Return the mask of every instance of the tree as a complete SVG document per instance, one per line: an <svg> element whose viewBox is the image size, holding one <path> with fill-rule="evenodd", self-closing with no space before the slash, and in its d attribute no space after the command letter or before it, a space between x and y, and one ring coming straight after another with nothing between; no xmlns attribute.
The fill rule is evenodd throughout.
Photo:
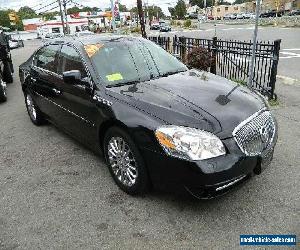
<svg viewBox="0 0 300 250"><path fill-rule="evenodd" d="M81 10L79 7L75 6L74 7L67 9L67 13L70 15L71 14L79 13Z"/></svg>
<svg viewBox="0 0 300 250"><path fill-rule="evenodd" d="M185 16L187 12L185 2L184 0L178 0L178 1L175 7L175 14L178 19L184 19Z"/></svg>
<svg viewBox="0 0 300 250"><path fill-rule="evenodd" d="M51 20L55 20L55 16L59 15L59 12L47 12L42 15L42 16L45 21Z"/></svg>
<svg viewBox="0 0 300 250"><path fill-rule="evenodd" d="M153 5L152 6L148 6L147 9L148 14L151 21L154 18L152 17L157 18L158 15L158 18L164 18L165 16L161 8L157 6ZM137 7L133 7L130 11L132 13L136 15L138 15L138 11Z"/></svg>
<svg viewBox="0 0 300 250"><path fill-rule="evenodd" d="M126 6L127 5L124 5L120 3L119 4L119 11L122 12L128 12L128 10Z"/></svg>
<svg viewBox="0 0 300 250"><path fill-rule="evenodd" d="M204 4L205 1L203 0L189 0L190 5L194 6L195 5L200 6L198 7L203 8L205 7ZM217 3L217 5L231 5L231 3L225 0L218 0ZM210 7L214 5L215 3L215 1L213 0L206 0L206 7ZM251 0L235 0L238 1L253 1Z"/></svg>
<svg viewBox="0 0 300 250"><path fill-rule="evenodd" d="M168 8L168 9L172 17L174 17L176 15L175 10L175 8L171 7Z"/></svg>
<svg viewBox="0 0 300 250"><path fill-rule="evenodd" d="M8 10L0 10L0 26L6 27L12 29L12 30L16 29L19 30L23 30L23 24L21 20L21 19L16 20L16 25L11 25L11 23L8 14L12 12L14 12L15 11L10 9Z"/></svg>
<svg viewBox="0 0 300 250"><path fill-rule="evenodd" d="M17 14L21 20L25 19L29 19L38 17L38 16L35 11L31 8L27 6L23 6L25 7L21 7L17 13Z"/></svg>
<svg viewBox="0 0 300 250"><path fill-rule="evenodd" d="M137 0L137 6L138 14L140 22L141 28L142 37L147 38L147 36L145 28L144 14L143 9L142 0Z"/></svg>
<svg viewBox="0 0 300 250"><path fill-rule="evenodd" d="M157 6L149 6L148 8L147 6L147 11L149 15L150 20L154 19L153 18L153 17L156 18L158 17L160 20L160 18L164 18L165 16L161 8Z"/></svg>
<svg viewBox="0 0 300 250"><path fill-rule="evenodd" d="M225 0L219 0L218 3L218 5L231 5L231 3Z"/></svg>
<svg viewBox="0 0 300 250"><path fill-rule="evenodd" d="M97 12L102 10L97 7L87 7L89 6L81 8L80 8L76 6L73 7L68 9L67 8L67 13L69 14L73 14L81 12Z"/></svg>
<svg viewBox="0 0 300 250"><path fill-rule="evenodd" d="M8 14L13 10L0 10L0 26L7 27L11 28L9 27L11 27L9 18Z"/></svg>
<svg viewBox="0 0 300 250"><path fill-rule="evenodd" d="M204 8L205 7L204 4L204 0L189 0L190 5L194 6L195 5L196 5L201 8ZM206 7L210 7L214 4L214 1L212 0L207 0L206 3Z"/></svg>

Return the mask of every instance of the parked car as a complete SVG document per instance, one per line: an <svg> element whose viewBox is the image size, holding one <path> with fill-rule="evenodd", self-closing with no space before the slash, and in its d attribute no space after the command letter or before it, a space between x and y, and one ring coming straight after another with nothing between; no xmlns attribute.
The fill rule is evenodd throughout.
<svg viewBox="0 0 300 250"><path fill-rule="evenodd" d="M231 14L225 14L223 18L225 20L230 20L231 18Z"/></svg>
<svg viewBox="0 0 300 250"><path fill-rule="evenodd" d="M233 20L237 19L237 15L238 14L234 13L230 15L230 19Z"/></svg>
<svg viewBox="0 0 300 250"><path fill-rule="evenodd" d="M159 46L145 39L137 37L108 36L94 36L60 40L43 46L34 53L32 57L20 66L20 78L26 106L31 121L36 125L41 125L46 119L64 130L97 152L102 152L112 176L118 186L128 194L140 194L145 192L151 187L183 188L199 198L209 198L223 193L244 181L254 173L260 173L271 161L277 138L277 127L275 118L269 110L265 100L250 89L218 76L193 69L189 70L186 66Z"/></svg>
<svg viewBox="0 0 300 250"><path fill-rule="evenodd" d="M245 19L245 13L239 13L236 15L236 19Z"/></svg>
<svg viewBox="0 0 300 250"><path fill-rule="evenodd" d="M167 32L171 31L171 26L170 26L165 22L161 22L163 21L159 22L160 27L160 31L163 32Z"/></svg>
<svg viewBox="0 0 300 250"><path fill-rule="evenodd" d="M188 16L188 18L193 19L198 19L198 13L190 13Z"/></svg>
<svg viewBox="0 0 300 250"><path fill-rule="evenodd" d="M150 30L160 30L160 26L159 23L152 23L150 27Z"/></svg>
<svg viewBox="0 0 300 250"><path fill-rule="evenodd" d="M7 99L7 83L13 83L13 79L14 67L11 56L11 52L10 51L19 47L24 46L23 41L21 44L20 42L16 45L11 42L11 36L5 33L2 33L2 30L0 30L0 102L5 102Z"/></svg>
<svg viewBox="0 0 300 250"><path fill-rule="evenodd" d="M278 11L278 12L275 10L270 10L272 11L268 11L260 14L260 17L262 18L277 17L275 16L280 17L284 15L284 11Z"/></svg>
<svg viewBox="0 0 300 250"><path fill-rule="evenodd" d="M214 16L210 15L207 15L207 19L210 20L214 20Z"/></svg>
<svg viewBox="0 0 300 250"><path fill-rule="evenodd" d="M49 42L47 41L52 40L58 38L62 38L64 35L60 33L47 33L44 38L43 41L44 42Z"/></svg>
<svg viewBox="0 0 300 250"><path fill-rule="evenodd" d="M256 18L256 14L254 13L248 13L250 19L255 19Z"/></svg>
<svg viewBox="0 0 300 250"><path fill-rule="evenodd" d="M296 9L298 10L293 10L287 15L292 16L300 15L300 9Z"/></svg>
<svg viewBox="0 0 300 250"><path fill-rule="evenodd" d="M75 33L75 36L78 37L85 36L94 35L96 34L90 31L86 30L84 31L79 31Z"/></svg>

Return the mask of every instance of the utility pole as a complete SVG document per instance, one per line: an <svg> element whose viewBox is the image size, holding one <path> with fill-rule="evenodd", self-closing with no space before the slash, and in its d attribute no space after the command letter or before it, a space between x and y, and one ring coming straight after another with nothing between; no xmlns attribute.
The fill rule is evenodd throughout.
<svg viewBox="0 0 300 250"><path fill-rule="evenodd" d="M207 20L207 2L208 1L204 0L204 4L205 16L205 23Z"/></svg>
<svg viewBox="0 0 300 250"><path fill-rule="evenodd" d="M254 66L256 50L257 41L258 25L260 9L260 6L261 0L256 0L256 10L255 25L253 37L253 42L252 53L251 62L249 70L248 86L251 87L252 87L254 71Z"/></svg>
<svg viewBox="0 0 300 250"><path fill-rule="evenodd" d="M214 17L214 37L218 36L217 35L217 18L216 14L217 12L217 8L218 0L215 0L214 7L213 6L214 10L215 11L213 11L215 16Z"/></svg>
<svg viewBox="0 0 300 250"><path fill-rule="evenodd" d="M114 0L111 0L111 5L112 19L112 24L113 32L115 32L116 28L115 18L114 13Z"/></svg>
<svg viewBox="0 0 300 250"><path fill-rule="evenodd" d="M69 34L70 31L68 22L67 11L66 7L67 3L66 5L66 0L63 0L64 11L65 17L65 22L66 34Z"/></svg>
<svg viewBox="0 0 300 250"><path fill-rule="evenodd" d="M62 25L64 36L66 34L64 20L62 8L61 4L61 0L57 0L57 1L59 5L61 20Z"/></svg>
<svg viewBox="0 0 300 250"><path fill-rule="evenodd" d="M144 17L143 7L142 0L137 0L137 6L139 18L140 23L141 27L142 37L147 38L147 36L145 28L145 24Z"/></svg>

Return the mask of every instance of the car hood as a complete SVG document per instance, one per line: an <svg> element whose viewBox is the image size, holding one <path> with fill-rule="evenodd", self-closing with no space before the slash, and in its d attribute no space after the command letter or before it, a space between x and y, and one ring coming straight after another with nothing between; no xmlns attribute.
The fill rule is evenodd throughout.
<svg viewBox="0 0 300 250"><path fill-rule="evenodd" d="M226 79L207 72L203 72L195 70L185 72L131 85L107 88L107 93L113 97L155 117L168 124L198 128L211 132L217 135L222 139L231 137L235 127L244 120L259 110L266 106L262 98L249 89Z"/></svg>

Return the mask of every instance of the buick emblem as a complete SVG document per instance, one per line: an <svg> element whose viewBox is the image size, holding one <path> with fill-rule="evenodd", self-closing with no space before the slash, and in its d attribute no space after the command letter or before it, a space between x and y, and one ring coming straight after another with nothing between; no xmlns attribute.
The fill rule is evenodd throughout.
<svg viewBox="0 0 300 250"><path fill-rule="evenodd" d="M263 126L260 130L261 140L265 147L266 146L267 146L269 138L269 133L267 127L268 126Z"/></svg>

